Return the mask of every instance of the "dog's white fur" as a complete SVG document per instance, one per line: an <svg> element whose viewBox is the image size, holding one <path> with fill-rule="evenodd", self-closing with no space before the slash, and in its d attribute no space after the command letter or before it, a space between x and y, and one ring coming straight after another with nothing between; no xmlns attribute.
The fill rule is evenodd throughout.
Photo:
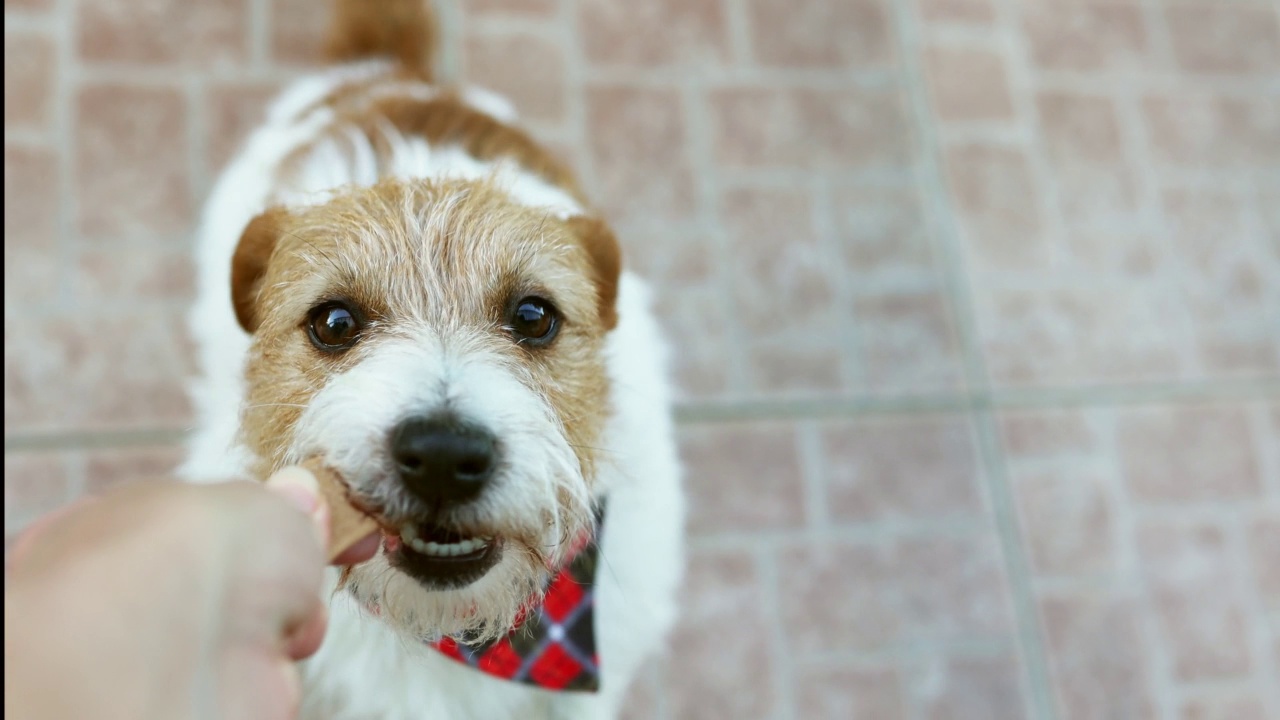
<svg viewBox="0 0 1280 720"><path fill-rule="evenodd" d="M619 285L617 326L606 339L612 413L602 437L595 492L609 500L597 580L596 634L601 665L601 690L594 694L547 692L490 677L444 657L415 636L433 623L448 631L449 613L420 600L424 593L404 576L386 588L386 602L394 604L397 594L415 598L416 623L372 617L348 592L331 593L329 632L319 653L304 664L304 718L406 720L422 718L603 718L615 716L640 663L657 652L676 615L675 594L683 569L683 505L673 434L664 348L643 281L625 271ZM296 82L275 102L266 119L221 177L205 209L198 241L198 298L190 317L202 377L191 386L199 421L182 474L192 482L211 482L244 475L252 459L236 438L244 392L242 373L251 338L238 325L229 296L230 263L237 242L249 221L269 204L301 205L322 202L344 184L370 185L379 179L376 164L365 161L368 140L353 133L344 149L329 141L317 144L287 187L278 184L280 162L294 150L315 140L335 120L325 108L302 112L340 84L386 72L386 64L369 62L334 68ZM341 471L358 475L362 464L372 462L367 449L337 430L334 413L359 409L361 426L385 426L411 405L422 409L438 401L430 392L433 376L453 361L454 395L504 441L517 436L517 426L539 428L525 437L527 455L549 465L573 460L534 397L479 352L450 360L439 346L417 339L383 344L374 355L315 396L298 425L296 457L318 448ZM396 154L389 173L400 178L496 178L516 202L562 217L583 212L570 195L513 165L478 161L456 147L431 147L421 138L399 137L387 130ZM502 572L505 561L468 589L480 602L518 597L525 588L501 586L515 580ZM494 94L474 89L463 94L469 104L506 122L515 119L509 103ZM540 513L547 502L529 485L525 496L503 496L500 511ZM406 83L394 91L417 97L435 92L428 84ZM408 391L384 387L416 372L422 378ZM385 573L385 561L376 558L365 571ZM544 472L547 484L564 473Z"/></svg>

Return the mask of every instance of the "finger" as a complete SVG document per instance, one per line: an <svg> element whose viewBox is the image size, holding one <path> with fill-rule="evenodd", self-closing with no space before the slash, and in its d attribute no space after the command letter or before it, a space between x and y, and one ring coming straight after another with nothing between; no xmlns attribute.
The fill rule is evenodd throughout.
<svg viewBox="0 0 1280 720"><path fill-rule="evenodd" d="M302 685L300 673L298 666L292 662L286 661L281 663L281 676L282 686L279 700L284 706L284 718L296 718L301 709L302 691Z"/></svg>
<svg viewBox="0 0 1280 720"><path fill-rule="evenodd" d="M313 529L322 548L327 547L329 535L329 510L321 499L318 484L311 472L300 466L292 466L279 470L267 480L266 487L284 498L311 518Z"/></svg>
<svg viewBox="0 0 1280 720"><path fill-rule="evenodd" d="M243 528L235 534L234 557L238 558L234 591L258 595L261 607L270 614L264 619L269 625L268 636L259 638L284 651L294 636L312 625L323 584L328 511L322 502L314 476L304 468L290 467L276 472L263 484L223 485L228 510L238 518L234 526ZM302 651L313 652L319 646L319 636L303 640ZM322 616L317 629L322 637L324 625Z"/></svg>
<svg viewBox="0 0 1280 720"><path fill-rule="evenodd" d="M314 654L320 647L327 629L328 614L327 607L324 602L317 598L311 612L303 622L289 633L286 639L286 651L291 660L302 660Z"/></svg>

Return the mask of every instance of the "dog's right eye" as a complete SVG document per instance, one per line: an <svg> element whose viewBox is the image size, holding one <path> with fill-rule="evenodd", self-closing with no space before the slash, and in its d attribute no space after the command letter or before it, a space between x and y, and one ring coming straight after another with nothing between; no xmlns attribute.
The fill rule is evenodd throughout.
<svg viewBox="0 0 1280 720"><path fill-rule="evenodd" d="M352 310L342 303L332 302L318 306L311 311L308 324L309 337L314 346L321 350L332 352L347 349L358 340L361 324Z"/></svg>

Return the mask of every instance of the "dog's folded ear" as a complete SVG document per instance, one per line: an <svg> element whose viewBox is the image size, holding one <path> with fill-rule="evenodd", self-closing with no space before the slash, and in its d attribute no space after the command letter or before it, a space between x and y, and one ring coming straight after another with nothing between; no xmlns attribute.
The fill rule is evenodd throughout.
<svg viewBox="0 0 1280 720"><path fill-rule="evenodd" d="M568 219L567 223L588 255L598 295L601 321L606 330L612 330L617 324L617 313L616 304L619 278L621 271L621 249L615 235L605 222L599 218L586 216L576 216Z"/></svg>
<svg viewBox="0 0 1280 720"><path fill-rule="evenodd" d="M261 320L256 311L258 296L272 254L283 231L289 213L282 208L270 208L253 219L244 230L232 259L231 274L231 298L238 321L246 332L253 333Z"/></svg>

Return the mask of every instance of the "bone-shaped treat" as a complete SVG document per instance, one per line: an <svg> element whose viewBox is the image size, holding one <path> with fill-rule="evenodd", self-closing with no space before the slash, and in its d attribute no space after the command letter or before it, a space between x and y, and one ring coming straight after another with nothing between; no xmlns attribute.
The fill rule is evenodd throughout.
<svg viewBox="0 0 1280 720"><path fill-rule="evenodd" d="M365 513L351 504L347 487L339 474L316 459L309 459L302 464L316 477L322 495L330 511L330 537L327 555L331 562L356 543L379 529L379 525Z"/></svg>

